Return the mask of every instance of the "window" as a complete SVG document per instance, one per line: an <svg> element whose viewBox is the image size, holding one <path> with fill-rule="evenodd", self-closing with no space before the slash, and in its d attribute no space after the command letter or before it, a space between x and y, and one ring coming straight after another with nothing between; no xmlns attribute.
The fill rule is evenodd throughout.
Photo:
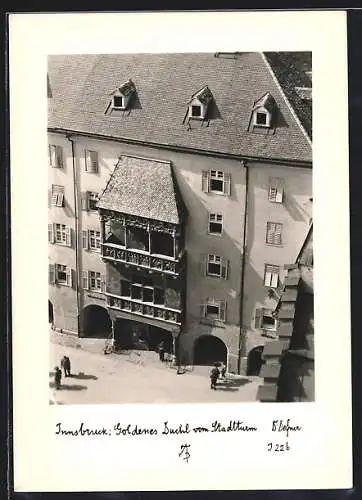
<svg viewBox="0 0 362 500"><path fill-rule="evenodd" d="M88 204L89 210L91 210L96 211L97 209L96 205L98 201L98 193L92 192L88 192Z"/></svg>
<svg viewBox="0 0 362 500"><path fill-rule="evenodd" d="M191 116L194 117L201 117L201 106L199 105L192 105L191 108Z"/></svg>
<svg viewBox="0 0 362 500"><path fill-rule="evenodd" d="M212 276L227 279L228 273L229 261L225 259L220 256L212 254L208 254L206 257L206 276Z"/></svg>
<svg viewBox="0 0 362 500"><path fill-rule="evenodd" d="M84 271L82 276L83 282L83 288L87 290L97 291L99 292L103 291L104 287L104 276L101 275L101 273L92 271Z"/></svg>
<svg viewBox="0 0 362 500"><path fill-rule="evenodd" d="M49 264L49 284L56 284L68 286L72 286L72 271L70 267L65 265L59 264Z"/></svg>
<svg viewBox="0 0 362 500"><path fill-rule="evenodd" d="M53 223L48 224L48 239L49 243L62 245L70 247L72 246L71 229L70 227L63 224Z"/></svg>
<svg viewBox="0 0 362 500"><path fill-rule="evenodd" d="M131 295L131 286L129 282L124 280L122 280L121 283L121 295L125 297L130 297Z"/></svg>
<svg viewBox="0 0 362 500"><path fill-rule="evenodd" d="M256 125L266 126L267 124L267 113L258 111L257 113L256 111Z"/></svg>
<svg viewBox="0 0 362 500"><path fill-rule="evenodd" d="M280 223L268 222L267 224L266 237L266 243L272 245L281 245L282 243L282 229L283 225Z"/></svg>
<svg viewBox="0 0 362 500"><path fill-rule="evenodd" d="M100 250L101 238L100 231L94 230L86 230L82 231L82 242L83 248L89 250L98 251Z"/></svg>
<svg viewBox="0 0 362 500"><path fill-rule="evenodd" d="M223 194L229 196L230 196L231 192L231 175L223 172L223 171L210 170L208 171L202 171L202 191L207 192Z"/></svg>
<svg viewBox="0 0 362 500"><path fill-rule="evenodd" d="M124 104L123 103L123 97L121 96L114 96L113 99L113 107L116 108L123 108Z"/></svg>
<svg viewBox="0 0 362 500"><path fill-rule="evenodd" d="M64 244L65 246L66 240L66 225L62 224L55 224L55 242L59 244Z"/></svg>
<svg viewBox="0 0 362 500"><path fill-rule="evenodd" d="M275 288L277 288L279 283L279 273L280 269L279 266L272 265L268 264L265 265L264 280L264 285L268 287Z"/></svg>
<svg viewBox="0 0 362 500"><path fill-rule="evenodd" d="M101 285L101 274L98 272L89 271L89 288L90 290L101 291L102 286Z"/></svg>
<svg viewBox="0 0 362 500"><path fill-rule="evenodd" d="M140 284L132 284L131 289L131 298L135 300L142 300L142 285Z"/></svg>
<svg viewBox="0 0 362 500"><path fill-rule="evenodd" d="M273 312L271 309L263 308L257 308L255 314L255 328L270 331L276 331L277 327L277 321L275 317L273 316Z"/></svg>
<svg viewBox="0 0 362 500"><path fill-rule="evenodd" d="M221 234L223 229L223 218L222 214L210 213L209 215L209 219L208 230L210 234Z"/></svg>
<svg viewBox="0 0 362 500"><path fill-rule="evenodd" d="M62 207L64 206L64 187L59 185L52 185L52 196L51 201L53 206Z"/></svg>
<svg viewBox="0 0 362 500"><path fill-rule="evenodd" d="M63 166L63 162L62 147L55 145L49 145L48 148L49 161L49 165L54 168L62 168Z"/></svg>
<svg viewBox="0 0 362 500"><path fill-rule="evenodd" d="M95 250L99 250L100 248L100 231L90 230L89 231L89 249Z"/></svg>
<svg viewBox="0 0 362 500"><path fill-rule="evenodd" d="M281 179L275 178L270 178L269 185L269 192L268 197L269 201L278 203L282 203L283 202L284 194L284 189L283 182Z"/></svg>
<svg viewBox="0 0 362 500"><path fill-rule="evenodd" d="M201 317L213 321L219 321L226 322L226 302L223 300L219 300L212 298L207 298L206 302L201 307Z"/></svg>
<svg viewBox="0 0 362 500"><path fill-rule="evenodd" d="M85 150L85 170L90 173L97 173L98 171L98 152L89 150Z"/></svg>
<svg viewBox="0 0 362 500"><path fill-rule="evenodd" d="M96 211L98 210L96 206L97 203L99 199L99 194L95 192L86 191L81 193L81 209L86 211L90 210L91 211Z"/></svg>
<svg viewBox="0 0 362 500"><path fill-rule="evenodd" d="M129 297L134 300L150 303L158 305L164 305L165 301L165 294L162 288L155 287L152 285L145 285L145 283L132 283L125 280L121 280L121 297Z"/></svg>

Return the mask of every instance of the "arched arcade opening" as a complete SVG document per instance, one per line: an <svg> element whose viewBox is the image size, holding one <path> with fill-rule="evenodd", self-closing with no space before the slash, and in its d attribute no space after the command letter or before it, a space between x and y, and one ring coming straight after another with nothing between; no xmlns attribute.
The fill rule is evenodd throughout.
<svg viewBox="0 0 362 500"><path fill-rule="evenodd" d="M213 363L223 361L226 365L227 361L227 348L225 344L222 340L215 336L211 335L203 335L196 340L194 346L194 365L212 365Z"/></svg>
<svg viewBox="0 0 362 500"><path fill-rule="evenodd" d="M81 317L81 330L84 337L101 338L107 338L111 334L112 330L111 320L109 316L108 311L104 308L100 306L96 305L88 305L83 309Z"/></svg>
<svg viewBox="0 0 362 500"><path fill-rule="evenodd" d="M264 362L262 358L262 354L263 352L264 346L257 346L250 351L248 355L247 362L247 375L252 376L258 376L260 372L262 366Z"/></svg>

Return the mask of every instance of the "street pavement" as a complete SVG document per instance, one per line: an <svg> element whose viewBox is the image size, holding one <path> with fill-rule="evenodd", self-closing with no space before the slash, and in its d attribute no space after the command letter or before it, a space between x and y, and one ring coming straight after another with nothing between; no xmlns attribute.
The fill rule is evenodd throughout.
<svg viewBox="0 0 362 500"><path fill-rule="evenodd" d="M107 355L100 352L89 352L82 349L56 343L50 343L49 388L49 404L109 404L132 403L191 403L202 402L206 403L227 402L245 402L256 401L257 389L262 380L257 377L234 376L232 382L219 382L216 391L210 389L209 368L205 367L196 367L191 371L187 371L183 374L177 375L177 370L161 363L154 352L141 351ZM65 377L62 373L62 387L58 390L54 389L54 366L60 366L60 360L64 355L68 355L71 361L72 377Z"/></svg>

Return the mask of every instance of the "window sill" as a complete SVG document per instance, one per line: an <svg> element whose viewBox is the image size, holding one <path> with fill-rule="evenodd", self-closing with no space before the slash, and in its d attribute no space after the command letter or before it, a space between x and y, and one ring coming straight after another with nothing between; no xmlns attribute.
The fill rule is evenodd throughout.
<svg viewBox="0 0 362 500"><path fill-rule="evenodd" d="M204 324L210 326L214 326L222 328L226 328L225 322L220 320L216 320L205 318L201 318L199 322L201 323L199 324Z"/></svg>
<svg viewBox="0 0 362 500"><path fill-rule="evenodd" d="M206 277L210 278L214 278L223 279L221 275L211 274L206 274Z"/></svg>
<svg viewBox="0 0 362 500"><path fill-rule="evenodd" d="M223 236L223 232L219 233L213 233L208 231L207 234L211 236L216 236L221 237Z"/></svg>
<svg viewBox="0 0 362 500"><path fill-rule="evenodd" d="M267 243L267 242L265 243L267 247L268 246L273 247L284 248L285 245L283 244L279 244Z"/></svg>
<svg viewBox="0 0 362 500"><path fill-rule="evenodd" d="M274 204L283 205L283 201L280 201L272 200L268 198L268 200L269 202Z"/></svg>

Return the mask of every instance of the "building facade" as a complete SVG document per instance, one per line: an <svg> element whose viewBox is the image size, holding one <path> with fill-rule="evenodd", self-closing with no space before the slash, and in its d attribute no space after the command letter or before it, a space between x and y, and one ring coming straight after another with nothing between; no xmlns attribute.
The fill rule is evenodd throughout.
<svg viewBox="0 0 362 500"><path fill-rule="evenodd" d="M230 372L244 370L250 352L263 346L268 337L275 335L276 325L270 314L279 299L278 291L284 278L283 264L294 260L308 230L311 213L312 182L311 97L301 99L295 88L310 88L310 54L248 54L218 54L75 56L51 56L48 67L49 223L49 316L56 329L82 336L116 336L125 348L145 342L152 349L163 339L169 350L176 350L185 363L209 363L220 358L227 361ZM286 80L284 72L292 60L294 73Z"/></svg>

